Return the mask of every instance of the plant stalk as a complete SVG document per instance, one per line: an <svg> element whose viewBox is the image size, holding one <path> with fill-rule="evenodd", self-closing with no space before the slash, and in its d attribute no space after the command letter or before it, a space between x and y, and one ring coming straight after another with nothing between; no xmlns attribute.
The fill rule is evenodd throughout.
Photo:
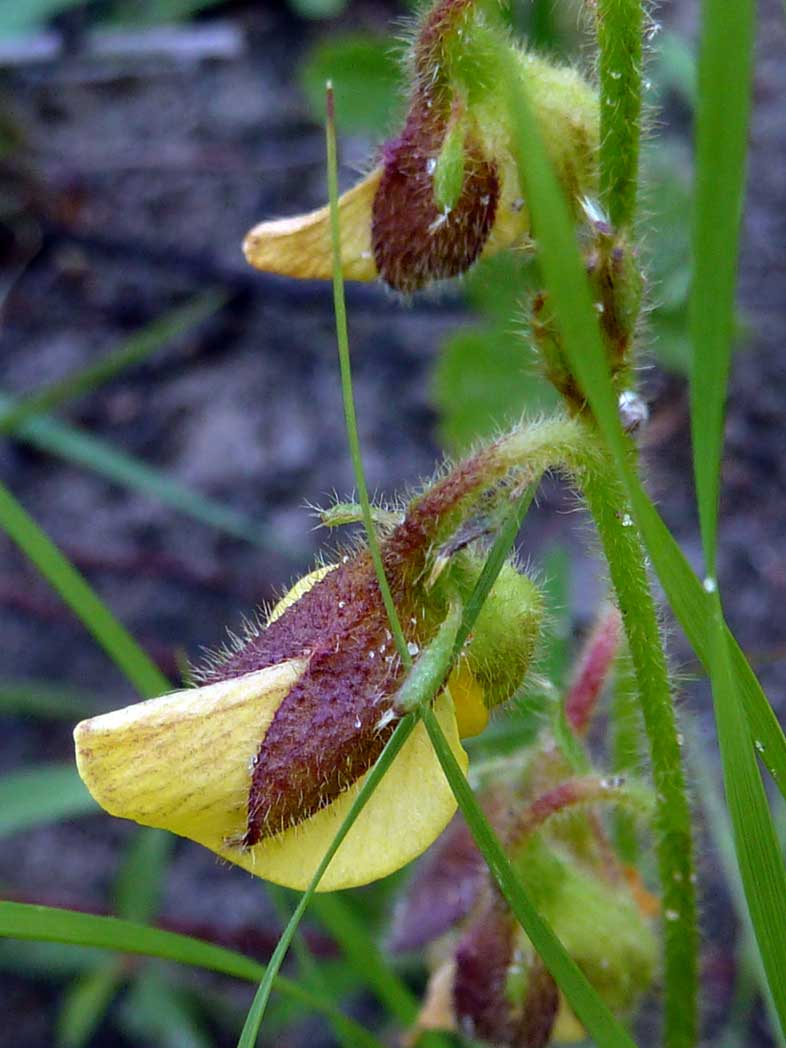
<svg viewBox="0 0 786 1048"><path fill-rule="evenodd" d="M634 670L640 704L649 744L652 775L656 793L655 827L657 860L661 885L665 972L665 1010L664 1043L668 1048L691 1048L697 1036L697 961L698 939L691 817L682 762L681 745L672 697L668 668L642 542L610 456L605 452L595 457L581 478L582 490L598 531L621 613ZM598 440L587 429L588 440Z"/></svg>

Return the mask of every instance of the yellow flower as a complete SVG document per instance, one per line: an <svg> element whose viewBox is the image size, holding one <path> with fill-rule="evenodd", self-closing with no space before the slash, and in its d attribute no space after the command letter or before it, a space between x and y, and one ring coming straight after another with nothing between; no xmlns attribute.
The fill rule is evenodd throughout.
<svg viewBox="0 0 786 1048"><path fill-rule="evenodd" d="M393 641L370 553L362 549L301 579L273 610L262 628L251 626L243 643L216 657L203 671L202 686L157 698L82 722L75 730L78 769L92 795L109 813L186 836L257 875L296 889L305 889L404 711L398 697L407 674ZM453 546L446 542L479 499L488 510L487 487L502 495L486 448L458 465L412 501L403 518L380 537L385 570L410 654L416 659L437 636L449 609L472 593L484 564L483 550L473 550L471 537L463 534ZM348 888L385 876L421 853L443 831L457 806L423 726L418 725L403 746L331 862L321 882L321 890ZM509 563L500 573L434 709L461 769L468 763L458 738L482 731L492 707L510 698L521 685L534 651L542 616L542 599L534 583ZM431 572L435 555L443 570Z"/></svg>
<svg viewBox="0 0 786 1048"><path fill-rule="evenodd" d="M303 671L304 662L293 660L240 678L164 696L82 722L75 731L78 769L92 795L110 814L169 831L196 841L255 875L295 889L305 890L362 785L364 776L305 821L247 848L238 843L245 831L252 762L276 712ZM418 725L343 842L319 885L322 892L357 886L389 874L420 854L443 831L457 807L424 729ZM459 743L451 701L444 695L436 701L436 713L464 770L468 759Z"/></svg>
<svg viewBox="0 0 786 1048"><path fill-rule="evenodd" d="M512 46L502 30L495 34L489 18L488 4L439 0L423 20L407 66L411 76L410 107L401 133L382 147L378 165L339 200L343 276L365 282L380 277L391 287L408 294L434 281L463 274L478 260L509 248L532 248L530 213L522 196L515 154L515 134L508 117L508 92L498 59L501 49L508 51L528 93L548 153L567 198L578 212L578 200L595 192L597 179L598 105L596 92L575 70L553 64ZM305 279L331 279L332 263L329 209L324 207L304 215L260 223L251 230L244 241L245 258L258 269Z"/></svg>

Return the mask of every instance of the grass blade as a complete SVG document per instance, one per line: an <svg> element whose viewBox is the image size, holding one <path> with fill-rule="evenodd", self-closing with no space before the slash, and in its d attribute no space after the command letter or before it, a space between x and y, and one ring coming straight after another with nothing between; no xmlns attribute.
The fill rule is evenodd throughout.
<svg viewBox="0 0 786 1048"><path fill-rule="evenodd" d="M227 292L212 291L173 311L143 328L98 361L75 371L58 381L7 408L0 416L0 434L9 433L34 416L47 413L66 402L96 389L131 367L142 362L184 331L213 314L227 302Z"/></svg>
<svg viewBox="0 0 786 1048"><path fill-rule="evenodd" d="M0 682L0 715L20 715L70 721L86 718L101 712L101 703L98 698L64 685L43 681L6 680Z"/></svg>
<svg viewBox="0 0 786 1048"><path fill-rule="evenodd" d="M715 612L711 657L713 697L727 802L731 818L736 853L749 910L773 1002L778 1014L782 1033L786 1032L786 872L763 785L751 743L750 730L736 692L718 592L712 596Z"/></svg>
<svg viewBox="0 0 786 1048"><path fill-rule="evenodd" d="M101 439L83 432L77 428L48 418L36 417L20 423L14 434L15 438L94 472L118 484L135 490L224 533L295 559L302 556L303 550L290 548L274 539L267 530L242 513L201 494L136 458L116 449ZM0 393L0 409L7 409L13 403L7 395Z"/></svg>
<svg viewBox="0 0 786 1048"><path fill-rule="evenodd" d="M0 838L41 824L98 812L98 808L82 782L73 766L69 764L38 766L4 775L0 782Z"/></svg>
<svg viewBox="0 0 786 1048"><path fill-rule="evenodd" d="M752 0L740 0L730 5L721 0L704 0L702 38L699 60L699 90L697 122L694 253L694 269L690 316L693 356L691 379L691 424L695 476L706 574L715 577L716 545L724 410L734 328L734 306L739 237L744 189L754 41L754 6Z"/></svg>
<svg viewBox="0 0 786 1048"><path fill-rule="evenodd" d="M597 325L566 210L548 166L528 110L522 109L518 115L527 149L520 162L526 174L529 197L541 238L543 267L559 318L566 350L613 457L654 564L671 599L671 591L683 585L679 604L675 601L673 607L689 633L701 637L703 650L696 653L711 666L715 655L726 665L729 687L723 689L728 703L743 700L751 726L766 727L768 740L778 748L777 763L783 763L783 739L750 670L735 645L728 640L723 622L709 623L706 597L689 568L686 575L681 572L675 544L642 489L629 460L627 443L621 431ZM763 836L745 841L746 854L740 855L742 873L753 876L757 867L765 872L767 880L749 884L754 891L765 889L769 897L780 877L774 869L772 821L760 783L757 788L747 775L746 765L722 748L725 760L730 760L729 797L753 805L755 816L748 809L747 818L763 830ZM758 901L748 898L757 933L765 937L779 930L760 927L758 922L765 918ZM780 971L786 971L786 949L780 924L781 942L772 944L782 956ZM713 639L715 630L723 630L723 644ZM682 619L688 603L692 608L688 623Z"/></svg>
<svg viewBox="0 0 786 1048"><path fill-rule="evenodd" d="M265 966L241 954L202 940L112 917L97 916L63 909L4 901L0 901L0 937L88 946L172 961L257 983L265 973ZM342 1014L328 1002L318 999L294 981L278 976L275 981L276 989L312 1010L323 1013L332 1019L353 1025L357 1032L368 1033L361 1026Z"/></svg>
<svg viewBox="0 0 786 1048"><path fill-rule="evenodd" d="M151 922L158 911L167 864L175 839L172 835L160 830L141 828L135 834L126 850L123 863L118 873L114 887L115 904L118 916L140 923Z"/></svg>
<svg viewBox="0 0 786 1048"><path fill-rule="evenodd" d="M419 1007L417 999L385 960L363 921L356 915L349 900L336 893L315 895L311 904L312 912L335 940L363 983L369 987L391 1015L405 1026L411 1025L415 1018Z"/></svg>
<svg viewBox="0 0 786 1048"><path fill-rule="evenodd" d="M122 967L116 960L82 975L65 991L58 1017L56 1043L61 1048L81 1048L89 1042L103 1019L123 979Z"/></svg>
<svg viewBox="0 0 786 1048"><path fill-rule="evenodd" d="M326 89L327 116L326 133L328 190L330 209L333 268L333 290L335 319L341 378L345 424L359 501L362 509L365 532L396 648L404 668L411 668L412 660L400 623L387 580L374 524L362 461L353 392L345 297L341 259L338 198L337 156L334 95L332 84L328 83Z"/></svg>
<svg viewBox="0 0 786 1048"><path fill-rule="evenodd" d="M77 615L99 644L144 697L153 697L171 689L168 681L72 565L26 512L4 485L0 484L0 525Z"/></svg>
<svg viewBox="0 0 786 1048"><path fill-rule="evenodd" d="M780 1029L778 1016L767 981L765 970L756 944L754 932L736 859L733 832L726 809L722 801L715 774L706 756L703 742L699 740L698 733L694 731L690 737L690 758L694 769L697 792L706 822L709 835L713 843L737 917L745 930L738 947L738 981L745 978L742 969L748 967L754 987L758 986L768 1011L772 1036L779 1048L786 1048L786 1036ZM746 1017L750 1020L750 1008Z"/></svg>
<svg viewBox="0 0 786 1048"><path fill-rule="evenodd" d="M472 791L455 759L433 712L426 706L421 715L435 750L475 841L506 900L546 966L559 985L577 1016L597 1043L605 1048L634 1048L635 1042L611 1013L549 927L538 915L515 875L502 847L479 807Z"/></svg>

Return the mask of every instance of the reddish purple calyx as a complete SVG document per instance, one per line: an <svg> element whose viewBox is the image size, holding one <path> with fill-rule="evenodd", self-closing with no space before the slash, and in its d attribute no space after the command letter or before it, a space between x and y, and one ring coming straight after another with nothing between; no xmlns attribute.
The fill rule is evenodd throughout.
<svg viewBox="0 0 786 1048"><path fill-rule="evenodd" d="M422 115L424 98L415 101L402 134L386 146L383 152L383 173L374 199L372 213L372 241L375 263L382 278L393 288L404 293L413 293L433 281L455 277L467 271L479 257L494 224L500 189L496 165L485 159L478 144L468 138L465 147L465 176L460 196L451 211L440 211L435 200L433 175L446 128L446 120Z"/></svg>

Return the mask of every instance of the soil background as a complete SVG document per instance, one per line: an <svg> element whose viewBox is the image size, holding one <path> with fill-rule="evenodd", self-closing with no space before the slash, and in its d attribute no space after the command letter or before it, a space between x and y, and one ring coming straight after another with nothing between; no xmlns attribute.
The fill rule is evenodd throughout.
<svg viewBox="0 0 786 1048"><path fill-rule="evenodd" d="M309 564L323 537L306 508L352 490L335 355L330 287L270 279L246 269L238 248L244 234L259 218L294 213L324 200L323 139L295 86L292 69L319 29L295 18L282 4L222 8L221 17L125 44L113 55L75 18L56 25L59 53L50 57L6 49L0 59L0 114L19 143L2 161L1 275L4 287L0 352L2 392L21 397L102 355L130 333L201 292L223 288L227 305L142 365L62 411L59 416L255 519L269 540L266 550L219 533L163 505L15 439L0 440L0 476L168 674L177 675L181 652L198 660L201 645L216 647L244 613L278 593ZM786 213L786 20L780 0L764 0L761 18L740 295L747 335L734 363L727 429L720 574L729 620L780 714L786 707ZM430 387L436 345L467 318L458 288L405 306L379 287L349 287L348 294L357 402L369 485L389 495L429 475L439 457ZM135 700L130 687L9 541L0 537L0 678L59 682L99 694L107 710ZM0 844L0 885L7 896L103 910L130 826L99 815L15 835ZM206 929L263 956L276 927L258 883L187 842L177 843L162 910L171 924ZM661 511L697 567L699 555L691 473L686 389L683 381L650 367L644 379L653 417L642 439ZM536 565L556 542L574 551L570 605L578 635L588 624L604 589L574 498L549 482L523 536L527 554ZM0 1045L36 1047L52 1044L57 995L42 982L6 974ZM703 846L705 962L718 1001L709 1008L709 1031L726 1010L734 922L709 849ZM69 724L3 715L0 748L2 771L73 756ZM710 697L678 632L672 644L675 665L686 678L681 697L711 742ZM396 7L372 2L352 5L344 26L384 29ZM369 156L372 143L353 138L343 142L344 185ZM691 36L695 32L695 6L664 4L658 16ZM331 1043L317 1026L307 1034L312 1045ZM672 134L687 131L685 114L675 111ZM761 1029L752 1029L750 1046L768 1043ZM94 1044L120 1043L108 1028ZM232 989L242 1007L250 990Z"/></svg>

